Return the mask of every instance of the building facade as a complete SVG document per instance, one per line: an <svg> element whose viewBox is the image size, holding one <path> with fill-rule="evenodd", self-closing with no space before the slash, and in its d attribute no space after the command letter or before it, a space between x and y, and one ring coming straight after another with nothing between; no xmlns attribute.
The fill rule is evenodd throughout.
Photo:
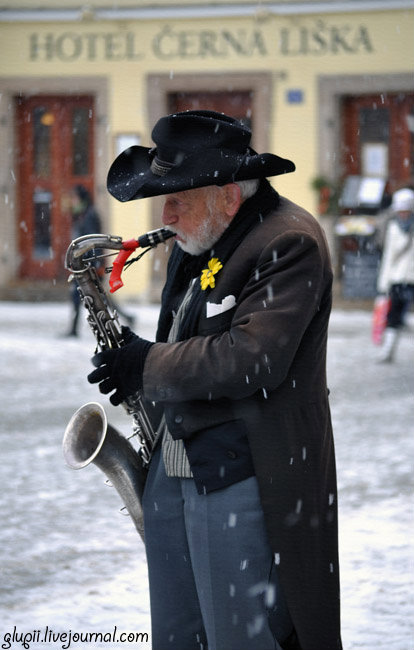
<svg viewBox="0 0 414 650"><path fill-rule="evenodd" d="M23 286L63 287L67 274L62 263L70 237L69 188L81 183L91 191L101 215L105 232L129 238L160 226L161 201L157 199L119 204L106 191L106 173L116 154L131 144L151 145L151 128L164 113L191 108L209 108L226 112L251 123L254 135L253 146L260 151L271 151L295 161L297 172L273 180L277 190L317 214L332 209L322 206L315 188L339 186L349 176L383 178L388 192L414 181L414 7L411 0L383 0L246 2L242 0L211 3L183 0L177 5L167 1L119 0L95 0L86 6L74 0L60 4L53 0L17 0L2 3L0 10L0 170L1 186L0 296ZM165 250L150 254L128 272L122 296L157 299L165 267Z"/></svg>

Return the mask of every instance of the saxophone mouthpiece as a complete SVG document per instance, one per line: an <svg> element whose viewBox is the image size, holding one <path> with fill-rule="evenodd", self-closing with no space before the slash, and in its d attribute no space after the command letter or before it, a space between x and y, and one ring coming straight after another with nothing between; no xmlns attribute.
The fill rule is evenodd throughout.
<svg viewBox="0 0 414 650"><path fill-rule="evenodd" d="M139 247L145 248L150 246L152 247L164 242L175 235L174 231L164 228L154 230L147 233L138 238L138 243Z"/></svg>

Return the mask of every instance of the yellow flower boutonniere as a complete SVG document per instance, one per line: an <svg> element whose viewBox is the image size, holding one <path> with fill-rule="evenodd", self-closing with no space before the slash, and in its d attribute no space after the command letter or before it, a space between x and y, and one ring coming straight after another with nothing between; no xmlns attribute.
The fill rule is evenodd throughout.
<svg viewBox="0 0 414 650"><path fill-rule="evenodd" d="M223 267L222 263L220 262L218 258L212 258L208 263L208 268L203 270L200 278L201 288L204 292L208 287L213 288L215 287L215 276Z"/></svg>

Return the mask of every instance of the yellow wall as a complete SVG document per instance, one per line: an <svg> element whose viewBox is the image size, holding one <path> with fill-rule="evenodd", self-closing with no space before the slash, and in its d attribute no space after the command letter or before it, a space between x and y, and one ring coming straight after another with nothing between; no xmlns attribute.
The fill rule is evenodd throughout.
<svg viewBox="0 0 414 650"><path fill-rule="evenodd" d="M101 76L107 79L109 92L107 121L108 155L107 168L114 156L114 138L117 133L139 133L142 144L149 145L153 118L147 111L147 74L197 74L205 72L271 72L272 78L269 134L270 150L294 160L297 166L297 173L277 178L275 184L279 190L314 212L317 198L310 187L311 179L318 175L318 106L317 83L320 75L367 75L412 72L414 57L414 11L402 11L292 16L262 15L261 19L251 17L233 18L121 21L88 21L52 23L0 23L0 77L43 78L52 77ZM147 200L124 205L109 199L111 232L125 236L141 234L150 226ZM287 102L287 91L302 91L303 101L296 103ZM141 266L140 287L146 284L148 269Z"/></svg>

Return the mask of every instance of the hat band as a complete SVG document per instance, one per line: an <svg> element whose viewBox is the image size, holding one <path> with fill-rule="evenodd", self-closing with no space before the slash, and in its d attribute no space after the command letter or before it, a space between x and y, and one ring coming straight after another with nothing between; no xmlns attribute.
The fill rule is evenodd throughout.
<svg viewBox="0 0 414 650"><path fill-rule="evenodd" d="M171 169L174 165L174 163L167 162L156 157L152 160L150 168L153 174L160 176L166 175Z"/></svg>

